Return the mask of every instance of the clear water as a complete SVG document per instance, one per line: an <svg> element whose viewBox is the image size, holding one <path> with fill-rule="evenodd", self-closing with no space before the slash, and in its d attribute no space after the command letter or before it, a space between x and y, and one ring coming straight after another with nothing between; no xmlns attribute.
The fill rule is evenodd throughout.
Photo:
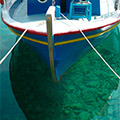
<svg viewBox="0 0 120 120"><path fill-rule="evenodd" d="M0 65L0 120L26 120L23 113L18 104L16 100L12 90L11 83L9 75L9 66L11 54L4 62L4 63ZM1 60L3 56L4 56L14 43L16 39L16 36L11 32L10 31L2 22L1 18L0 20L0 60ZM0 13L1 11L1 4L0 6Z"/></svg>
<svg viewBox="0 0 120 120"><path fill-rule="evenodd" d="M41 60L32 50L28 45L21 41L17 46L12 53L0 67L0 102L1 102L0 106L1 110L0 114L1 120L120 120L120 84L118 79L106 66L96 54L93 50L92 50L73 65L64 75L61 80L60 84L55 84L52 79L50 72L48 68ZM106 60L120 76L120 24L118 28L117 26L110 35L105 39L103 43L98 46L97 49ZM0 21L0 57L1 59L6 52L16 40L16 36L10 32L6 26Z"/></svg>

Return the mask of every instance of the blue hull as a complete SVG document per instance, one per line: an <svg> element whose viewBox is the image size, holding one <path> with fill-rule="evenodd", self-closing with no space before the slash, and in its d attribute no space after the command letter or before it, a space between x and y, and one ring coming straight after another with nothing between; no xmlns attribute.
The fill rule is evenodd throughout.
<svg viewBox="0 0 120 120"><path fill-rule="evenodd" d="M73 28L68 29L67 27L66 32L67 33L61 33L64 28L64 26L67 22L67 19L66 21L64 25L62 24L63 26L54 27L53 26L53 21L56 14L55 14L57 9L55 7L55 10L53 5L52 8L49 14L49 9L52 4L52 0L44 0L46 1L38 0L28 0L23 2L23 0L18 0L13 3L8 12L7 14L5 9L3 12L4 14L2 18L4 23L9 27L11 31L15 33L16 35L21 36L22 32L28 27L26 25L24 28L24 22L25 24L26 18L28 23L34 21L35 16L29 17L28 15L36 14L40 14L40 13L44 14L44 17L49 18L51 14L51 18L49 19L42 19L43 15L40 20L46 20L47 30L47 32L41 29L45 29L41 27L40 28L41 30L32 29L28 29L26 34L23 36L23 40L33 48L33 49L48 66L51 70L53 76L56 82L60 82L59 81L61 77L64 73L66 71L79 59L85 54L92 49L86 40L80 32L81 31L74 31L70 30ZM90 23L91 25L87 27L89 23L85 24L86 26L83 31L86 36L94 46L96 46L100 44L120 22L120 17L118 13L116 12L119 16L114 16L116 19L108 23L103 24L104 21L101 20L100 25L96 25L94 26L94 21ZM25 5L25 12L27 12L28 13L24 20L19 25L19 21L15 20L13 15L17 10L20 12L18 8L23 5L21 3L28 6L27 7L27 11ZM60 5L62 13L67 14L65 15L70 15L69 10L74 10L70 8L70 6L71 0L57 0L55 4L56 5ZM99 0L98 1L94 0L90 0L90 4L88 1L87 6L92 3L92 10L90 8L90 13L92 12L92 15L98 16L102 14L100 9L102 9L100 5L101 1ZM60 33L57 33L58 31L53 36L53 29L59 29L59 27L60 27ZM22 21L22 17L25 15L21 12L23 16L22 16L21 15L20 21ZM36 21L37 20L39 16L37 16L35 20ZM89 11L89 9L85 9L85 11ZM98 22L96 24L100 22L96 20L94 20ZM78 8L76 11L79 12ZM85 19L87 15L85 14ZM59 22L55 24L56 26ZM98 28L93 28L96 26ZM86 2L84 5L86 6ZM61 11L57 11L58 13ZM51 28L49 27L51 24ZM87 13L88 15L88 12L84 12ZM63 20L62 23L64 19L60 19ZM82 25L82 23L79 24ZM22 27L20 25L22 25L23 25ZM92 27L93 24L94 27ZM46 17L45 15L46 12ZM107 20L107 15L106 18ZM59 18L58 21L60 20Z"/></svg>
<svg viewBox="0 0 120 120"><path fill-rule="evenodd" d="M91 50L91 48L87 41L85 39L82 35L81 33L73 33L75 34L70 33L69 34L55 35L54 36L53 46L54 58L54 65L56 74L57 82L60 81L61 76L79 59L89 51ZM40 57L50 68L50 62L48 44L48 40L47 36L38 35L34 34L26 33L24 37L23 35L23 40L29 44ZM102 29L93 30L85 32L85 34L93 45L96 46L100 44L110 33L119 23L120 22L113 24L108 27L104 27L104 32L102 27ZM12 28L10 29L19 36L21 33L20 31Z"/></svg>

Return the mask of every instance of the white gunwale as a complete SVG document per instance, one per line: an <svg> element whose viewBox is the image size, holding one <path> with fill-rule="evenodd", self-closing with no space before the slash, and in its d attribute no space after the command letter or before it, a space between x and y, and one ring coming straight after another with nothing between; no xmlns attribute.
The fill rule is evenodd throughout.
<svg viewBox="0 0 120 120"><path fill-rule="evenodd" d="M9 25L14 27L22 29L26 29L34 31L43 33L47 33L46 24L46 16L45 14L41 14L28 16L27 13L27 5L26 1L23 1L18 7L15 11L12 17L9 14L9 9L6 9L6 6L2 11L2 17L4 22ZM109 16L107 15L97 16L93 16L91 21L86 20L88 19L70 20L79 28L84 31L84 30L98 28L100 27L109 25L114 23L120 21L120 9L109 14ZM67 20L63 19L59 20L55 19L54 22L54 30L53 34L65 33L70 32L78 31L78 29L70 24ZM62 26L64 27L59 27ZM22 11L21 9L22 7Z"/></svg>

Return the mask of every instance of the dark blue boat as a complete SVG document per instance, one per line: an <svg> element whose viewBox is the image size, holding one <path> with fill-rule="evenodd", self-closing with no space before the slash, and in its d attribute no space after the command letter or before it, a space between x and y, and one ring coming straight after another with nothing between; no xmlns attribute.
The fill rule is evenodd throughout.
<svg viewBox="0 0 120 120"><path fill-rule="evenodd" d="M19 36L26 30L25 34L22 39L31 46L46 64L50 67L53 78L55 82L59 82L62 75L81 57L88 52L91 48L86 39L86 38L95 46L99 45L110 33L120 22L120 15L119 4L117 4L111 0L108 1L104 0L65 0L67 1L61 0L54 1L50 0L12 0L10 4L9 0L4 3L2 11L2 18L3 22L7 25L12 32Z"/></svg>

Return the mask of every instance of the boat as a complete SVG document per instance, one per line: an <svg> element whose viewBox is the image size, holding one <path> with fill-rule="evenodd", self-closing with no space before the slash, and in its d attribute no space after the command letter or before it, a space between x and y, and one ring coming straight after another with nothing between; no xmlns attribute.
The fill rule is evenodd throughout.
<svg viewBox="0 0 120 120"><path fill-rule="evenodd" d="M120 24L120 0L113 1L115 0L55 0L5 0L1 0L0 3L2 3L2 8L1 17L3 22L7 25L10 30L18 36L22 36L22 40L26 42L40 57L48 66L51 70L51 73L54 81L58 83L65 72L79 59L84 55L89 52L92 48L89 43L89 42L95 47L101 43L112 31L114 28Z"/></svg>

